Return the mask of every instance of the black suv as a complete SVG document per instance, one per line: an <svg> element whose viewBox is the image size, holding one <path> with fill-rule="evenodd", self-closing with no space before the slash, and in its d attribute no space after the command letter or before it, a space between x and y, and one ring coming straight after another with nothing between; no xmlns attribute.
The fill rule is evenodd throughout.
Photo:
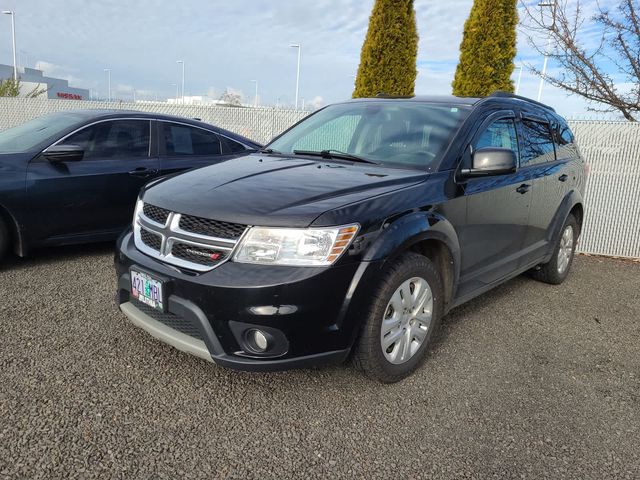
<svg viewBox="0 0 640 480"><path fill-rule="evenodd" d="M221 365L247 370L274 370L344 361L349 355L367 375L389 383L407 376L421 361L444 313L524 271L547 283L560 284L569 272L582 222L585 166L566 122L550 108L525 98L499 92L483 99L450 97L358 99L326 107L296 124L258 153L149 184L140 194L132 227L120 237L116 259L119 307L132 322L166 343Z"/></svg>

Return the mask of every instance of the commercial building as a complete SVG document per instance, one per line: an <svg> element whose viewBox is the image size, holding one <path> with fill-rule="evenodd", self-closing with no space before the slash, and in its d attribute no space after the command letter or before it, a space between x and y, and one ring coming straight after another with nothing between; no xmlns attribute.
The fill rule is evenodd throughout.
<svg viewBox="0 0 640 480"><path fill-rule="evenodd" d="M36 89L47 89L41 96L52 99L89 100L89 90L75 87L70 87L67 80L45 76L43 71L37 69L25 67L18 67L18 74L21 84L21 96L28 94ZM0 64L0 79L5 79L13 77L13 66L10 65Z"/></svg>

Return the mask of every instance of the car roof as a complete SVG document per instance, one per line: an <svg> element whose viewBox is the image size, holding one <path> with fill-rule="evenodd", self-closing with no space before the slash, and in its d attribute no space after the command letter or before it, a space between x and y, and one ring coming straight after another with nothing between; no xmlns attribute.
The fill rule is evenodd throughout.
<svg viewBox="0 0 640 480"><path fill-rule="evenodd" d="M398 101L447 104L465 105L472 106L482 99L481 98L473 97L462 97L451 95L425 95L405 97L401 96L394 96L380 95L375 97L357 98L346 100L344 103L373 102Z"/></svg>
<svg viewBox="0 0 640 480"><path fill-rule="evenodd" d="M341 103L398 101L407 102L420 102L424 103L476 107L487 102L499 102L505 104L524 106L535 110L541 108L551 112L556 112L553 108L529 98L502 91L496 91L484 97L468 97L449 95L394 96L381 94L375 97L358 98L348 100Z"/></svg>
<svg viewBox="0 0 640 480"><path fill-rule="evenodd" d="M161 113L140 111L125 109L74 109L55 112L60 114L69 113L73 113L83 117L82 124L90 120L95 120L124 117L145 118L173 121L201 127L208 129L213 129L223 135L250 145L261 146L260 144L250 139L243 136L214 125L195 119Z"/></svg>

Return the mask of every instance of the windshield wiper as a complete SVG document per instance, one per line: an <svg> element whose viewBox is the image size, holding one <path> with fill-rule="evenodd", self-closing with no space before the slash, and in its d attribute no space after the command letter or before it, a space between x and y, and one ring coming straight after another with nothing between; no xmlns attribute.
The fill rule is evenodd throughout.
<svg viewBox="0 0 640 480"><path fill-rule="evenodd" d="M328 149L320 151L294 150L293 153L297 155L302 155L321 156L322 158L329 159L336 158L341 159L345 159L357 162L363 163L374 164L378 165L378 163L368 159L334 149Z"/></svg>
<svg viewBox="0 0 640 480"><path fill-rule="evenodd" d="M278 151L271 148L264 148L258 150L258 153L269 154L279 154L282 153Z"/></svg>

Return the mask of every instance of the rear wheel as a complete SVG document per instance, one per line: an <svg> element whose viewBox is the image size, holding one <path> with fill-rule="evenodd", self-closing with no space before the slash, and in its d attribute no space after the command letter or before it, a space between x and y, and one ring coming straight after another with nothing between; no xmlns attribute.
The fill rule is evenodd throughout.
<svg viewBox="0 0 640 480"><path fill-rule="evenodd" d="M548 263L539 266L531 272L532 277L540 281L551 284L561 284L567 277L574 258L575 250L579 234L579 227L575 217L570 214L567 219L564 225L551 259Z"/></svg>
<svg viewBox="0 0 640 480"><path fill-rule="evenodd" d="M391 383L403 379L419 366L426 354L431 339L439 324L443 309L443 291L442 282L438 271L429 259L417 253L410 252L404 254L386 269L374 294L361 333L356 345L353 359L356 366L368 376L385 383Z"/></svg>
<svg viewBox="0 0 640 480"><path fill-rule="evenodd" d="M4 257L9 247L9 232L7 227L2 218L0 218L0 261Z"/></svg>

